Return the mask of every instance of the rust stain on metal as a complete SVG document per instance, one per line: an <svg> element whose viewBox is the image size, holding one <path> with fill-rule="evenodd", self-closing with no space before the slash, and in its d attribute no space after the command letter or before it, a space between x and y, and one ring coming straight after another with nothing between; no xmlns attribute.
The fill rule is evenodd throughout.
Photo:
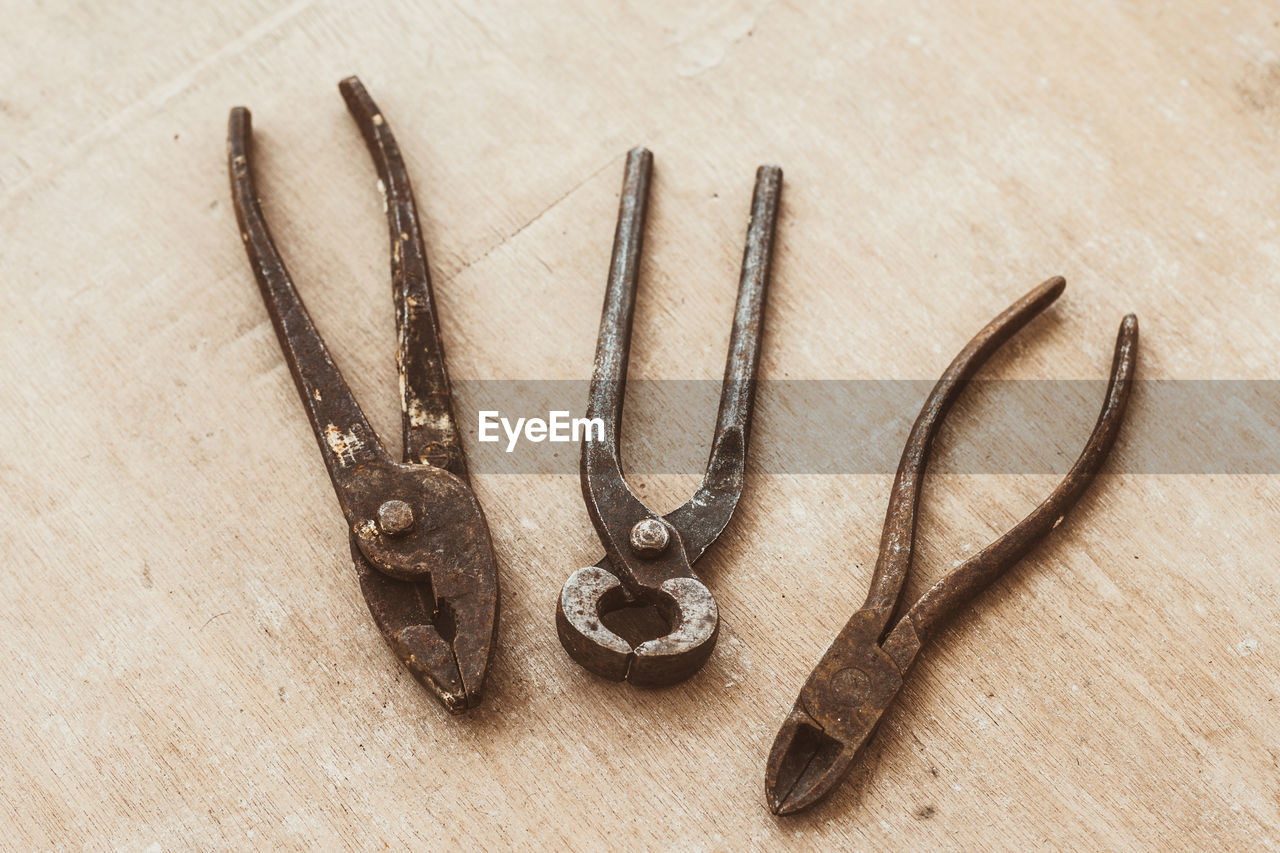
<svg viewBox="0 0 1280 853"><path fill-rule="evenodd" d="M1135 315L1126 315L1119 328L1108 387L1099 418L1079 458L1063 480L1040 505L1013 528L937 582L894 622L914 552L917 511L931 444L944 417L968 381L992 353L1062 294L1066 281L1056 277L1035 288L987 325L951 363L931 392L909 434L891 492L878 557L866 601L843 628L809 676L773 744L766 769L766 799L772 812L788 815L813 805L836 789L871 738L923 646L947 618L1016 563L1053 530L1084 493L1104 463L1119 433L1132 387L1138 348L1138 323Z"/></svg>
<svg viewBox="0 0 1280 853"><path fill-rule="evenodd" d="M557 608L557 628L562 645L578 664L598 675L643 686L670 685L688 678L702 666L715 646L719 626L716 602L691 568L726 527L741 496L765 312L765 305L783 174L776 165L758 168L718 417L705 476L695 495L685 505L661 517L646 507L626 485L620 458L620 426L652 162L651 152L638 147L628 153L587 413L605 423L604 439L583 442L581 484L589 514L606 553L595 566L577 570L564 584ZM604 625L604 616L639 605L656 608L668 633L634 644Z"/></svg>
<svg viewBox="0 0 1280 853"><path fill-rule="evenodd" d="M368 422L315 327L273 241L259 205L251 168L252 130L249 110L233 108L229 121L228 159L232 194L246 252L308 415L350 532L352 558L372 617L401 661L454 714L475 706L480 700L497 629L498 589L496 566L487 523L472 490L454 418L451 393L417 212L405 165L391 130L359 81L352 76L338 85L376 166L392 244L392 281L398 331L398 361L403 407L404 463L393 460Z"/></svg>

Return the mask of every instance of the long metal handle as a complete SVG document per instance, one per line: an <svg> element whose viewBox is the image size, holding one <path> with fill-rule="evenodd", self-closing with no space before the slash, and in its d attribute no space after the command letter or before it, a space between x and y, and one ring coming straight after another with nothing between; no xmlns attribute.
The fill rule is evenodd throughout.
<svg viewBox="0 0 1280 853"><path fill-rule="evenodd" d="M621 467L619 434L624 401L630 341L653 159L649 150L638 147L628 152L614 242L587 406L587 418L601 418L604 423L604 440L583 442L582 483L587 506L595 513L597 498L613 505L627 507L626 514L640 517L647 511L626 486ZM602 531L604 521L593 516L597 529Z"/></svg>
<svg viewBox="0 0 1280 853"><path fill-rule="evenodd" d="M1032 319L1059 297L1065 288L1065 280L1056 276L1028 292L983 328L952 362L932 389L909 434L892 487L878 556L867 598L861 609L882 611L882 632L891 619L912 562L919 502L933 439L943 419L972 376L992 354Z"/></svg>
<svg viewBox="0 0 1280 853"><path fill-rule="evenodd" d="M715 447L729 430L741 431L745 448L750 429L763 332L767 289L769 284L773 249L782 183L782 171L778 166L766 165L758 168L754 187L749 226L744 251L735 313L723 381L721 398L711 458L716 459Z"/></svg>
<svg viewBox="0 0 1280 853"><path fill-rule="evenodd" d="M443 467L467 482L467 468L453 409L451 391L426 253L413 192L403 159L389 124L356 76L340 82L339 89L364 138L376 168L384 198L391 246L391 269L398 335L397 360L402 389L402 429L405 462Z"/></svg>
<svg viewBox="0 0 1280 853"><path fill-rule="evenodd" d="M392 462L332 359L290 277L268 229L257 198L252 169L252 124L250 110L239 106L230 112L228 134L228 160L231 189L241 236L267 308L339 498L346 507L346 494L358 478L358 469L370 463Z"/></svg>
<svg viewBox="0 0 1280 853"><path fill-rule="evenodd" d="M775 165L762 165L757 171L734 318L723 381L715 432L703 481L690 501L668 514L666 519L683 532L690 559L695 562L727 526L744 488L745 468L765 320L765 312L782 186L782 169Z"/></svg>
<svg viewBox="0 0 1280 853"><path fill-rule="evenodd" d="M617 458L619 432L625 393L631 331L633 320L653 159L651 152L643 148L635 148L628 152L615 235L587 408L588 418L601 418L605 424L605 441L586 444L613 458Z"/></svg>
<svg viewBox="0 0 1280 853"><path fill-rule="evenodd" d="M948 574L922 595L908 611L904 624L909 620L920 643L925 643L942 623L959 608L1023 558L1029 550L1050 533L1081 497L1099 472L1116 440L1123 421L1135 374L1139 338L1137 317L1131 313L1123 319L1118 332L1108 386L1097 422L1079 457L1065 477L1047 498L1020 522L982 551Z"/></svg>

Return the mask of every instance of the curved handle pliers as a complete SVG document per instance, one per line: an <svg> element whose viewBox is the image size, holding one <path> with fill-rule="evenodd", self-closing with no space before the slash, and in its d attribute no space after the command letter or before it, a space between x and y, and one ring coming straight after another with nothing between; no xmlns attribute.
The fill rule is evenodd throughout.
<svg viewBox="0 0 1280 853"><path fill-rule="evenodd" d="M260 209L251 169L252 131L250 111L234 107L229 118L228 154L231 189L244 246L312 426L350 532L353 559L370 612L382 633L406 668L452 713L459 713L479 703L497 627L498 586L495 561L487 523L470 485L454 414L421 230L405 165L388 124L360 82L354 76L339 83L340 90L374 160L385 201L391 244L391 264L399 343L397 354L402 386L404 463L394 461L381 443L328 352L285 268Z"/></svg>
<svg viewBox="0 0 1280 853"><path fill-rule="evenodd" d="M891 492L877 561L866 601L842 629L811 674L776 737L766 765L766 797L772 812L788 815L812 805L836 788L871 738L922 647L949 616L1015 564L1054 529L1084 493L1104 463L1119 433L1132 387L1138 348L1138 322L1132 313L1123 319L1118 333L1109 382L1100 415L1082 453L1060 484L1020 523L933 585L893 624L913 555L917 511L931 444L947 412L974 373L1004 343L1063 292L1066 282L1059 276L1030 291L990 323L959 354L933 388L909 434Z"/></svg>
<svg viewBox="0 0 1280 853"><path fill-rule="evenodd" d="M583 442L580 482L590 517L607 554L594 566L576 570L564 584L557 608L557 628L562 645L576 662L597 675L642 686L672 685L693 675L709 657L718 636L718 609L710 592L691 568L727 526L742 493L773 246L782 182L781 168L763 165L758 169L716 427L704 479L692 499L663 517L651 511L630 491L621 468L620 433L630 342L653 154L637 147L628 156L586 415L604 421L604 440ZM669 626L669 633L636 645L604 626L601 616L634 605L654 605Z"/></svg>

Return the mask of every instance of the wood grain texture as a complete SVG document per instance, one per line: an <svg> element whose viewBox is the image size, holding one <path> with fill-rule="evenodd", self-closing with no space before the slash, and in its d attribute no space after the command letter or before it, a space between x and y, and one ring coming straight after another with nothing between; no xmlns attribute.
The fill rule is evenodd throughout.
<svg viewBox="0 0 1280 853"><path fill-rule="evenodd" d="M263 205L303 296L375 427L393 444L399 426L385 231L371 166L334 86L358 72L393 123L416 188L454 378L585 379L590 371L624 151L645 143L657 159L632 357L633 377L719 378L754 170L762 161L787 172L761 374L773 378L933 378L971 335L1016 296L1053 273L1068 277L1067 296L993 361L984 377L1103 377L1119 316L1135 310L1143 324L1140 378L1274 378L1280 298L1280 20L1273 3L778 2L461 4L269 2L9 4L1 33L0 360L0 481L9 502L0 620L0 837L15 848L359 847L770 848L1280 847L1279 476L1106 475L1048 544L989 592L926 651L862 770L815 813L778 821L763 806L763 758L799 684L866 590L891 476L753 476L735 522L699 567L721 605L722 639L704 673L677 689L643 693L586 676L558 648L552 616L561 581L598 554L575 476L475 475L502 569L503 623L486 705L465 719L448 719L393 659L368 617L348 560L345 528L237 237L224 166L225 115L237 103L254 109ZM1026 512L1053 484L1047 476L934 476L925 494L913 594ZM691 426L640 404L627 410L625 431L707 443L715 412ZM955 412L939 452L982 453L963 438L985 403L978 393ZM683 501L696 477L643 477L643 496L661 509ZM756 423L754 465L789 441L780 417ZM1117 454L1140 441L1148 404L1139 393ZM634 470L657 462L627 446Z"/></svg>

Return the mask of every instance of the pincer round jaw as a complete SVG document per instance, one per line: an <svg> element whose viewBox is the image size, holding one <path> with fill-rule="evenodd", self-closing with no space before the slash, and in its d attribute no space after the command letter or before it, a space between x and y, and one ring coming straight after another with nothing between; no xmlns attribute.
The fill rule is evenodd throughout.
<svg viewBox="0 0 1280 853"><path fill-rule="evenodd" d="M656 687L672 685L687 679L702 667L714 648L718 635L718 608L708 589L697 579L686 577L669 578L646 596L672 627L667 634L635 646L605 626L600 616L628 605L630 600L619 578L601 567L593 566L575 571L563 586L557 610L557 629L563 647L580 666L602 677L617 681L625 680L639 687Z"/></svg>

